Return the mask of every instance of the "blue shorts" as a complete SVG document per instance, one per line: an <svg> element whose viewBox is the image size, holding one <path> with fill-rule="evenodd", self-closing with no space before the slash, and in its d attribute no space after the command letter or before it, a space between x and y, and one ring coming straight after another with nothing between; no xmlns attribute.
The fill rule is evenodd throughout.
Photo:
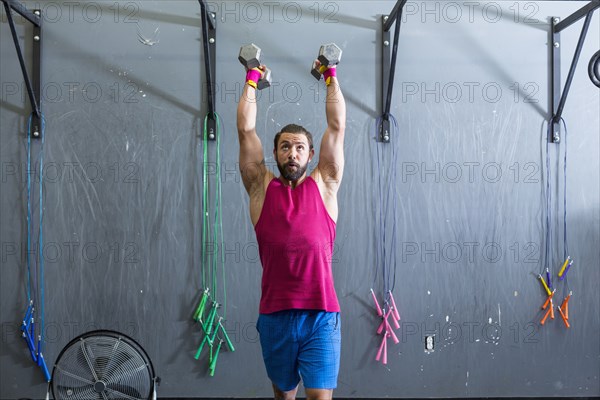
<svg viewBox="0 0 600 400"><path fill-rule="evenodd" d="M341 338L341 323L339 313L316 310L286 310L270 314L260 314L257 323L264 361L269 378L281 391L289 391L295 389L301 378L305 388L314 389L336 389L340 362Z"/></svg>

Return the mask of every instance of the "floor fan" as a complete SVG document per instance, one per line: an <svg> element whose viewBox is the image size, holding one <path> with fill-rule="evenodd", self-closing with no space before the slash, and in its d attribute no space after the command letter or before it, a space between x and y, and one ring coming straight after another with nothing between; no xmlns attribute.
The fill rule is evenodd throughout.
<svg viewBox="0 0 600 400"><path fill-rule="evenodd" d="M145 400L156 399L156 386L159 382L150 359L142 347L133 339L121 333L107 330L98 330L85 333L77 337L67 344L58 357L53 369L51 383L53 398L59 400L107 400L116 399Z"/></svg>

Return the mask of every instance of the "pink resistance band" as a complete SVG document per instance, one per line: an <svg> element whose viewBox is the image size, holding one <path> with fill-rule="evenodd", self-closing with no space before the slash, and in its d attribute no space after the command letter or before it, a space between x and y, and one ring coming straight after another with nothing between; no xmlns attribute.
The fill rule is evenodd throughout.
<svg viewBox="0 0 600 400"><path fill-rule="evenodd" d="M260 80L261 76L261 70L257 68L254 68L247 71L246 80L247 83L255 88L257 87L257 82Z"/></svg>

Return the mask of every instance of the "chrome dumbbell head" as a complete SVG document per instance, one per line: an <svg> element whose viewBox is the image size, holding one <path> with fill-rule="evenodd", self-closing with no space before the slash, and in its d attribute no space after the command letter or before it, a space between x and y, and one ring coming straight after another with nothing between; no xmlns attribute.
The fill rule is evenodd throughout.
<svg viewBox="0 0 600 400"><path fill-rule="evenodd" d="M321 64L326 66L330 66L337 65L341 61L342 51L335 43L329 43L321 46L319 53L318 59Z"/></svg>
<svg viewBox="0 0 600 400"><path fill-rule="evenodd" d="M257 89L260 90L270 87L271 85L272 78L271 77L271 70L268 68L266 68L262 78L257 82Z"/></svg>
<svg viewBox="0 0 600 400"><path fill-rule="evenodd" d="M241 47L240 52L238 58L240 62L244 65L246 69L250 69L255 68L260 66L261 49L257 46L252 43Z"/></svg>

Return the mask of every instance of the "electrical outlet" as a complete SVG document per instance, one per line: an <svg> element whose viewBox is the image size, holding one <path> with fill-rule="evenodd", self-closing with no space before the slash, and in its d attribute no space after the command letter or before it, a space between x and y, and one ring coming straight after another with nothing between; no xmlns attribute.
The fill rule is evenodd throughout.
<svg viewBox="0 0 600 400"><path fill-rule="evenodd" d="M428 352L432 352L434 351L435 335L426 335L425 338L425 351Z"/></svg>

